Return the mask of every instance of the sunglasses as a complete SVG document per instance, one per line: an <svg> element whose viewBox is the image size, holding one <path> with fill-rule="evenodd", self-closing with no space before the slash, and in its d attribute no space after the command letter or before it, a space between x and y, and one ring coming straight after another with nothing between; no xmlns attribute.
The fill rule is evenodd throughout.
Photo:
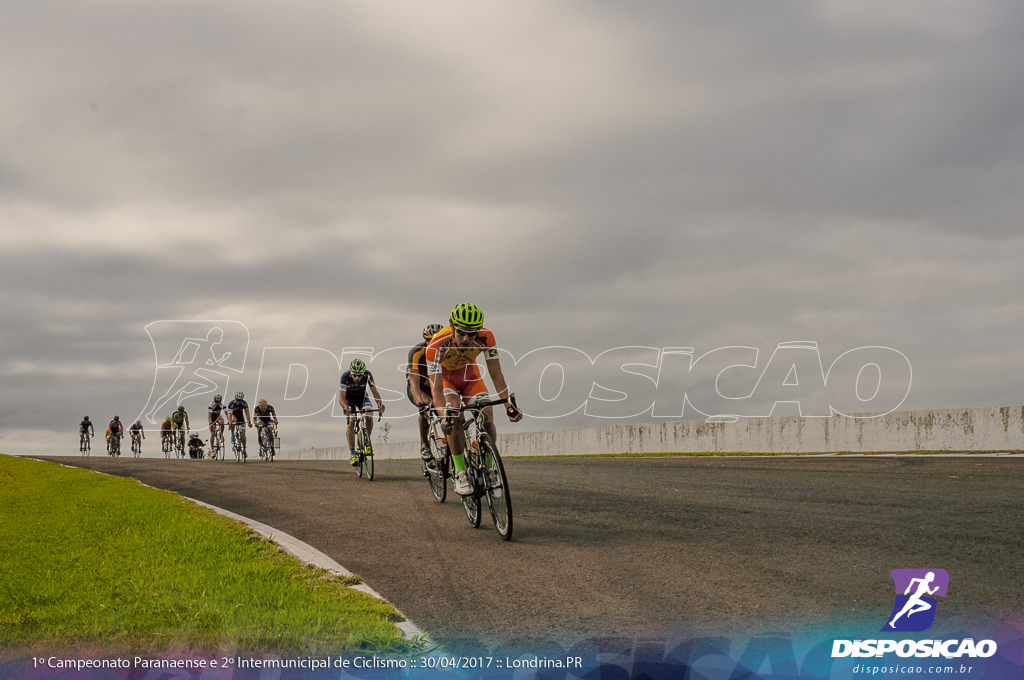
<svg viewBox="0 0 1024 680"><path fill-rule="evenodd" d="M462 337L472 338L478 336L478 331L466 331L456 328L454 329L454 333Z"/></svg>

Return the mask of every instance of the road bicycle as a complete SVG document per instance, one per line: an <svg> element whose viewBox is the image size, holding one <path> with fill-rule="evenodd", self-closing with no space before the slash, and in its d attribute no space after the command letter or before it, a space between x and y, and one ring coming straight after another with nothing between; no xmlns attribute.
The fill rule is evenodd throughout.
<svg viewBox="0 0 1024 680"><path fill-rule="evenodd" d="M481 525L482 498L486 498L489 511L496 531L506 541L511 539L513 528L513 513L507 477L496 443L483 426L482 411L485 407L508 403L518 410L513 394L507 398L488 401L475 401L458 408L458 417L465 432L466 446L465 457L469 482L473 492L461 498L468 521L476 529ZM455 474L449 465L449 477Z"/></svg>
<svg viewBox="0 0 1024 680"><path fill-rule="evenodd" d="M224 436L224 424L222 419L219 419L211 428L210 446L211 452L211 458L217 460L224 460L225 455Z"/></svg>
<svg viewBox="0 0 1024 680"><path fill-rule="evenodd" d="M357 466L357 474L359 478L365 477L372 482L374 475L374 464L372 444L364 420L366 414L378 413L378 422L382 417L378 409L367 409L355 408L352 415L355 419L354 428L354 436L355 452L358 459Z"/></svg>
<svg viewBox="0 0 1024 680"><path fill-rule="evenodd" d="M80 452L84 456L88 457L91 452L91 435L87 432L80 432Z"/></svg>
<svg viewBox="0 0 1024 680"><path fill-rule="evenodd" d="M262 426L260 430L259 443L259 452L260 458L272 463L275 453L275 441L276 433L272 422Z"/></svg>
<svg viewBox="0 0 1024 680"><path fill-rule="evenodd" d="M244 463L247 457L246 446L246 440L244 434L246 424L243 422L236 422L230 424L232 436L232 448L236 462Z"/></svg>
<svg viewBox="0 0 1024 680"><path fill-rule="evenodd" d="M176 459L181 459L186 456L185 445L185 428L176 428L173 432L173 446Z"/></svg>
<svg viewBox="0 0 1024 680"><path fill-rule="evenodd" d="M141 453L141 435L137 434L131 434L131 450L133 454L136 458L140 457Z"/></svg>
<svg viewBox="0 0 1024 680"><path fill-rule="evenodd" d="M111 433L110 437L107 442L107 452L110 457L119 457L120 453L120 441L121 435L117 433Z"/></svg>
<svg viewBox="0 0 1024 680"><path fill-rule="evenodd" d="M428 439L432 456L431 460L421 460L423 467L423 474L428 480L433 496L437 502L444 503L447 495L448 480L451 476L452 464L451 455L447 440L440 427L444 417L431 407L428 416Z"/></svg>

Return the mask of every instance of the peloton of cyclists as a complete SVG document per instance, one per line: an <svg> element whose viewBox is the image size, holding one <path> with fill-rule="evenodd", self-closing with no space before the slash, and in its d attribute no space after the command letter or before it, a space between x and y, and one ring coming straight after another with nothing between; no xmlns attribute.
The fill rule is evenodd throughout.
<svg viewBox="0 0 1024 680"><path fill-rule="evenodd" d="M488 373L500 399L509 398L509 389L503 374L493 333L483 326L484 314L478 307L470 303L460 303L454 307L450 315L449 324L433 337L426 347L427 370L430 381L432 402L435 409L446 414L443 428L447 434L455 470L454 489L458 495L472 494L464 456L466 443L464 430L457 424L460 419L459 407L475 399L487 399L486 387L477 366L476 357L484 351ZM497 436L491 406L480 411L484 428L496 442ZM523 416L511 403L506 403L506 415L511 422L519 422Z"/></svg>
<svg viewBox="0 0 1024 680"><path fill-rule="evenodd" d="M355 451L354 422L354 410L361 407L364 411L372 409L373 405L366 394L367 388L371 390L381 416L385 408L383 401L375 384L372 375L367 369L365 362L360 359L355 359L350 363L349 370L342 374L340 381L339 403L342 407L347 417L347 440L350 450L350 462L351 466L357 466L359 462L358 456ZM364 421L368 435L372 434L373 420L370 415L366 415ZM372 453L372 444L367 440L366 447L367 453Z"/></svg>
<svg viewBox="0 0 1024 680"><path fill-rule="evenodd" d="M425 357L427 345L432 338L442 329L442 325L434 323L425 326L422 332L423 340L410 349L406 366L407 394L408 400L419 410L418 421L420 444L420 456L425 460L430 460L432 456L428 440L428 411L431 401L431 390L426 368L426 361Z"/></svg>

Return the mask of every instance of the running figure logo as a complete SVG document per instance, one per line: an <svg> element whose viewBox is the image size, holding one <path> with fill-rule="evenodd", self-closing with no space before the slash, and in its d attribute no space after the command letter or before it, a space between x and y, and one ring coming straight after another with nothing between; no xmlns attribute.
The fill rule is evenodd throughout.
<svg viewBox="0 0 1024 680"><path fill-rule="evenodd" d="M933 596L945 598L949 582L949 574L943 569L897 569L890 572L896 589L895 603L889 621L880 631L920 632L928 629L934 621L937 602Z"/></svg>
<svg viewBox="0 0 1024 680"><path fill-rule="evenodd" d="M153 344L156 360L154 383L149 400L141 415L152 425L163 420L163 411L172 410L187 399L215 393L227 393L230 376L242 374L250 337L248 329L238 321L194 321L167 320L149 323L145 328Z"/></svg>

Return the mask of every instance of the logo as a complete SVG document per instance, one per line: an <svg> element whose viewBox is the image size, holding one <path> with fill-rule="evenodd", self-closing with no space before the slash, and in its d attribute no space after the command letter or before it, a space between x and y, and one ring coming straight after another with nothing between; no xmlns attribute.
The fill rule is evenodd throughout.
<svg viewBox="0 0 1024 680"><path fill-rule="evenodd" d="M230 377L242 375L250 338L248 329L240 322L227 320L216 321L162 320L148 324L145 329L153 344L156 362L153 389L140 418L144 417L151 425L161 422L165 413L189 398L228 392Z"/></svg>
<svg viewBox="0 0 1024 680"><path fill-rule="evenodd" d="M893 609L888 622L880 631L920 632L926 630L933 624L937 607L935 596L946 598L950 575L943 569L897 569L890 572L897 593Z"/></svg>

